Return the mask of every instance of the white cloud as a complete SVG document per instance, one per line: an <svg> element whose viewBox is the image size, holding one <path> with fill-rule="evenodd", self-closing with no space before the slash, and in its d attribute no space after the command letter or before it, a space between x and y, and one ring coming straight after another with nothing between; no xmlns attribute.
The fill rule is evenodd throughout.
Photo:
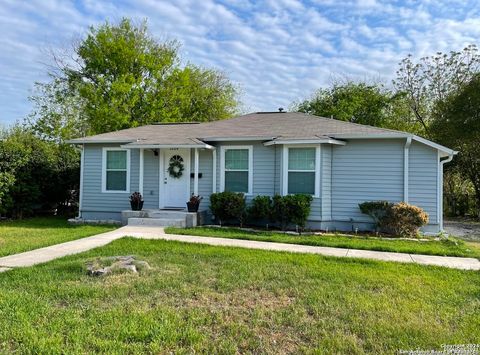
<svg viewBox="0 0 480 355"><path fill-rule="evenodd" d="M360 79L382 77L386 82L393 77L399 61L410 52L419 57L441 51L458 50L469 43L474 43L480 34L480 10L473 0L467 2L409 1L403 3L366 0L333 1L329 0L267 0L263 1L243 0L189 0L167 1L146 0L104 1L84 0L78 3L58 0L34 0L27 2L5 0L0 3L0 70L2 77L0 84L0 122L8 122L26 115L31 108L27 100L35 81L45 80L45 47L59 48L70 42L73 37L84 35L88 26L99 24L106 20L117 21L124 16L140 20L147 18L152 34L160 40L176 38L183 43L182 53L184 61L206 66L213 66L225 72L243 88L245 105L252 110L272 110L280 106L287 107L292 102L308 95L317 88L330 84L333 73Z"/></svg>

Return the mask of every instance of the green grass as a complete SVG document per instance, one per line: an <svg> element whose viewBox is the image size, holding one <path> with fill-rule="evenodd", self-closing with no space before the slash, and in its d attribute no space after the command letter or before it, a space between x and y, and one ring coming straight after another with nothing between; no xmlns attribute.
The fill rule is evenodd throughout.
<svg viewBox="0 0 480 355"><path fill-rule="evenodd" d="M453 238L446 239L438 241L436 240L423 241L394 239L381 239L373 237L363 236L321 235L291 235L275 232L260 232L247 231L235 228L200 227L192 228L183 228L167 227L166 232L172 234L192 235L201 236L229 238L260 241L289 243L306 245L371 250L420 254L450 256L471 257L480 258L480 248L476 247L472 244L466 244L464 241Z"/></svg>
<svg viewBox="0 0 480 355"><path fill-rule="evenodd" d="M158 353L317 353L372 354L395 353L400 349L439 349L442 344L478 343L480 338L480 273L427 266L372 261L210 246L175 242L125 238L86 253L68 257L35 267L15 270L0 274L0 353ZM138 274L120 273L99 277L87 276L84 263L97 257L132 254L149 263L153 269Z"/></svg>
<svg viewBox="0 0 480 355"><path fill-rule="evenodd" d="M69 225L66 218L57 218L48 217L44 218L35 218L22 220L4 221L0 222L0 257L35 249L68 241L81 238L111 230L116 228L112 226L96 225Z"/></svg>

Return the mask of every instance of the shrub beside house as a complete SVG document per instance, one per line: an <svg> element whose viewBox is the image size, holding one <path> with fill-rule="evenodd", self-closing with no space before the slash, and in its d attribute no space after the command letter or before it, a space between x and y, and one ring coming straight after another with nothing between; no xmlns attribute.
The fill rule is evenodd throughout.
<svg viewBox="0 0 480 355"><path fill-rule="evenodd" d="M281 196L277 194L273 198L269 196L259 195L252 199L251 204L247 206L244 193L226 192L215 193L210 196L210 208L216 222L220 224L238 224L241 228L246 222L256 225L264 225L268 230L269 224L284 230L295 228L298 232L304 231L311 209L312 195L298 194ZM370 216L375 224L377 232L381 230L392 235L400 237L413 237L417 236L421 227L428 223L428 214L421 208L404 202L392 203L385 201L367 201L359 205L360 211Z"/></svg>
<svg viewBox="0 0 480 355"><path fill-rule="evenodd" d="M247 209L244 193L227 192L215 193L210 196L211 206L210 208L215 220L220 224L226 223L237 223L242 226L247 218L249 223L258 224L263 224L267 226L271 223L285 230L289 227L293 227L299 231L303 231L311 211L310 205L312 201L312 196L303 194L298 194L281 196L277 194L273 197L260 195L255 197Z"/></svg>
<svg viewBox="0 0 480 355"><path fill-rule="evenodd" d="M428 223L429 217L427 213L421 208L404 202L395 203L390 203L387 201L370 201L359 204L361 212L368 215L374 220L376 227L376 231L382 230L394 235L402 237L414 237L418 235L420 228Z"/></svg>

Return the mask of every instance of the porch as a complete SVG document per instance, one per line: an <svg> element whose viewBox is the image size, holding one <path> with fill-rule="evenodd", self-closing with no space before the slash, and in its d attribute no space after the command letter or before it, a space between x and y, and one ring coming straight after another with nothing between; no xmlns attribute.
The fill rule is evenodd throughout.
<svg viewBox="0 0 480 355"><path fill-rule="evenodd" d="M122 225L145 226L160 226L189 227L194 227L200 225L205 224L208 217L207 211L206 209L195 212L189 212L185 209L179 208L175 209L146 209L139 211L125 210L121 212L121 217Z"/></svg>
<svg viewBox="0 0 480 355"><path fill-rule="evenodd" d="M214 147L196 147L192 148L183 146L151 146L147 148L129 147L132 157L136 156L139 163L132 162L132 167L134 172L136 163L138 167L138 179L133 179L130 191L138 191L145 197L145 209L158 210L184 210L191 195L202 195L207 203L209 194L216 190L216 153Z"/></svg>

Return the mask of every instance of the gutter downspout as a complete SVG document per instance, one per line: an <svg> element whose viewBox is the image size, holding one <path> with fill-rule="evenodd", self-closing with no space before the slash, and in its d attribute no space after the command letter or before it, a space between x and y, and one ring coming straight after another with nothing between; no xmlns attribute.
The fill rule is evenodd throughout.
<svg viewBox="0 0 480 355"><path fill-rule="evenodd" d="M408 204L409 198L409 149L412 141L412 137L408 137L405 144L404 149L404 190L403 201Z"/></svg>
<svg viewBox="0 0 480 355"><path fill-rule="evenodd" d="M438 197L437 211L439 218L439 227L441 232L443 232L444 231L443 226L443 172L444 164L452 161L454 154L450 154L447 159L441 160L441 157L440 160L438 176L438 186L439 190Z"/></svg>
<svg viewBox="0 0 480 355"><path fill-rule="evenodd" d="M138 188L140 193L143 197L144 191L144 149L142 148L140 148L139 153L139 181Z"/></svg>

